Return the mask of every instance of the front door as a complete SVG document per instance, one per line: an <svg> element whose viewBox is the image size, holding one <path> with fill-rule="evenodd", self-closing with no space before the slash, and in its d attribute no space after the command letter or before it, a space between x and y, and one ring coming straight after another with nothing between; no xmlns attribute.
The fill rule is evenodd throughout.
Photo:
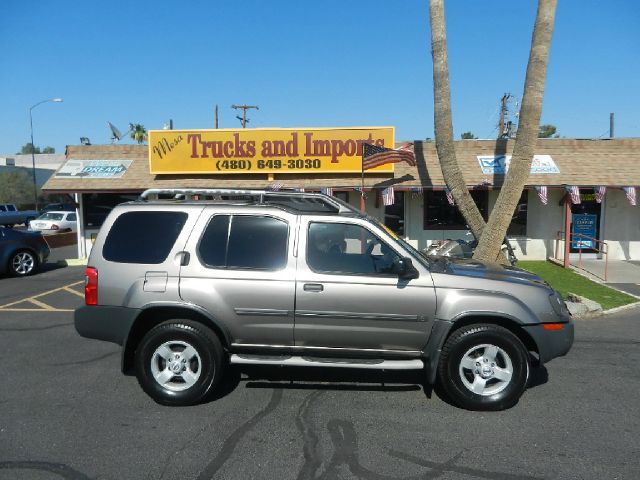
<svg viewBox="0 0 640 480"><path fill-rule="evenodd" d="M392 351L417 352L425 346L432 323L435 306L435 296L431 275L419 264L420 277L409 281L401 280L392 271L394 261L404 255L393 240L384 241L385 234L372 228L369 223L356 219L331 218L324 221L304 221L300 227L298 266L296 286L295 345L317 351L331 349L367 351L373 355Z"/></svg>
<svg viewBox="0 0 640 480"><path fill-rule="evenodd" d="M600 245L596 240L600 238L600 227L601 203L597 203L594 189L586 189L582 188L580 191L581 204L571 204L572 217L571 222L571 232L573 236L571 244L571 253L581 252L596 252Z"/></svg>

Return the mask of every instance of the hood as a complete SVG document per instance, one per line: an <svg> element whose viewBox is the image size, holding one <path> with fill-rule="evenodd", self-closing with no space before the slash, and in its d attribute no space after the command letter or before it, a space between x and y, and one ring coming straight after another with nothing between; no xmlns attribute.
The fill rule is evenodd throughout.
<svg viewBox="0 0 640 480"><path fill-rule="evenodd" d="M539 276L516 267L494 263L486 263L475 260L461 259L449 257L428 257L431 272L445 274L483 279L502 281L524 284L534 284L540 286L548 286L548 284Z"/></svg>

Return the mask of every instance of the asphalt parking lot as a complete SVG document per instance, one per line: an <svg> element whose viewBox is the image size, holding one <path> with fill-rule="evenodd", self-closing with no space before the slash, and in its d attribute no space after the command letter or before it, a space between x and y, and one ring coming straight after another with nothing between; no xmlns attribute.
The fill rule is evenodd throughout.
<svg viewBox="0 0 640 480"><path fill-rule="evenodd" d="M281 370L276 372L264 370L230 371L218 400L194 407L172 408L157 405L140 390L134 377L121 375L119 346L80 338L73 327L71 310L82 303L82 267L53 268L27 279L0 278L0 345L3 380L0 390L0 479L264 479L488 479L511 480L548 479L636 479L640 477L640 352L640 308L595 319L577 321L575 346L569 354L534 372L531 386L517 406L505 412L477 413L458 410L434 395L427 397L416 374Z"/></svg>

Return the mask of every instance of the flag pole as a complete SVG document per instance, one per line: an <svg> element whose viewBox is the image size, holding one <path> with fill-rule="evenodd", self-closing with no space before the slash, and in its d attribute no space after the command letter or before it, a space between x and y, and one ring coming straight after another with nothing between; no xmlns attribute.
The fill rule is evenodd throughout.
<svg viewBox="0 0 640 480"><path fill-rule="evenodd" d="M365 144L363 141L362 145L361 168L361 190L360 209L363 216L366 212L366 206L364 190L364 160L365 148Z"/></svg>

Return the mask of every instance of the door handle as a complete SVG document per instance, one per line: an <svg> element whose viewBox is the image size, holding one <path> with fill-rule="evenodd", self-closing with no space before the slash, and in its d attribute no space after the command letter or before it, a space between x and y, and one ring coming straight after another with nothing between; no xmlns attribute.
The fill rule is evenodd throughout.
<svg viewBox="0 0 640 480"><path fill-rule="evenodd" d="M313 292L322 292L323 290L323 286L322 284L314 283L308 283L304 284L303 289L304 291Z"/></svg>
<svg viewBox="0 0 640 480"><path fill-rule="evenodd" d="M189 252L183 251L181 251L175 254L175 263L179 266L186 266L188 265L190 260L190 256Z"/></svg>

